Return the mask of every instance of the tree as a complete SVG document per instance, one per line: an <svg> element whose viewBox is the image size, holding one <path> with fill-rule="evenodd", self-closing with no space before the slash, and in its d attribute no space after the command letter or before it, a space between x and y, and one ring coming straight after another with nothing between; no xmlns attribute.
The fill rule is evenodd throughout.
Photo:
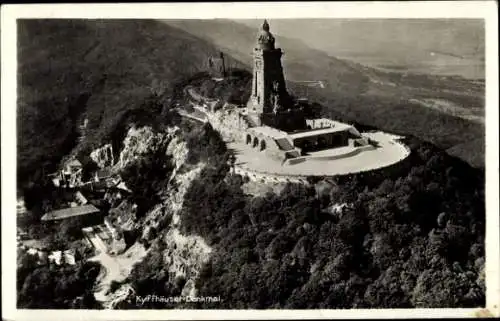
<svg viewBox="0 0 500 321"><path fill-rule="evenodd" d="M82 238L82 233L81 229L86 226L83 221L80 217L74 217L68 219L62 220L59 226L60 233L56 234L60 241L71 242L78 239Z"/></svg>
<svg viewBox="0 0 500 321"><path fill-rule="evenodd" d="M452 308L462 306L472 307L481 305L484 298L471 296L467 296L470 290L476 287L472 282L465 274L453 272L448 269L443 270L427 270L422 273L418 279L412 294L411 301L415 307L448 308Z"/></svg>
<svg viewBox="0 0 500 321"><path fill-rule="evenodd" d="M160 201L158 193L166 188L170 176L174 168L174 164L171 156L167 156L164 149L161 146L151 153L146 155L125 167L120 174L127 187L133 191L132 198L134 203L138 204L138 216L142 215Z"/></svg>
<svg viewBox="0 0 500 321"><path fill-rule="evenodd" d="M383 271L377 280L376 280L368 286L364 295L364 299L370 307L381 308L412 308L411 304L409 300L409 293L404 292L401 282L401 267L397 265L394 265Z"/></svg>
<svg viewBox="0 0 500 321"><path fill-rule="evenodd" d="M18 293L18 307L23 308L39 308L66 309L75 307L85 309L98 308L97 302L88 295L92 290L99 272L99 265L96 263L87 262L85 263L79 263L75 266L51 266L45 265L36 267L24 280L22 288Z"/></svg>

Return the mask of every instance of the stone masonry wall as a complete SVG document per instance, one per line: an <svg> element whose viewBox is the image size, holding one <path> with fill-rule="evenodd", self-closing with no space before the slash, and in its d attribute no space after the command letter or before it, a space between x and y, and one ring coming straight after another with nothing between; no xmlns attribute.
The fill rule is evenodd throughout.
<svg viewBox="0 0 500 321"><path fill-rule="evenodd" d="M232 109L228 109L226 110L220 110L213 113L207 112L208 119L213 128L219 131L224 140L231 141L244 141L245 133L248 128L250 128L250 125L243 115L236 110Z"/></svg>

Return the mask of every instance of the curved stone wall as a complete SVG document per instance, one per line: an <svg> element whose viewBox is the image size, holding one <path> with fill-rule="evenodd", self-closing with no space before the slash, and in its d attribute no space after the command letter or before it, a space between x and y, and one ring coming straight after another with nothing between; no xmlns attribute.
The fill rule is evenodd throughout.
<svg viewBox="0 0 500 321"><path fill-rule="evenodd" d="M328 161L345 158L353 156L360 153L362 151L371 150L369 149L374 149L376 148L371 145L364 145L366 146L361 146L354 148L346 153L333 155L317 156L305 156L289 159L285 162L285 165L292 165L296 164L301 163L308 160L321 161Z"/></svg>
<svg viewBox="0 0 500 321"><path fill-rule="evenodd" d="M238 141L245 142L245 136L243 135L250 126L248 122L243 115L236 110L227 109L229 110L220 110L214 113L206 111L205 112L207 115L209 121L213 128L220 132L222 136L225 140L234 141Z"/></svg>
<svg viewBox="0 0 500 321"><path fill-rule="evenodd" d="M408 147L398 141L398 137L386 133L376 132L370 136L381 144L377 147L371 146L360 146L353 150L346 150L343 154L339 155L332 152L332 155L322 154L312 155L308 157L300 157L288 159L286 164L270 158L265 158L258 156L261 152L248 145L235 144L231 147L239 152L238 159L242 163L241 168L249 172L261 175L268 175L272 177L286 177L290 178L299 177L336 177L360 173L364 173L381 170L387 168L399 168L396 164L400 163L410 155L410 151Z"/></svg>
<svg viewBox="0 0 500 321"><path fill-rule="evenodd" d="M265 183L294 183L309 184L307 177L303 176L286 175L282 175L263 173L258 172L241 168L242 167L235 166L235 173L244 177L246 177L253 181Z"/></svg>

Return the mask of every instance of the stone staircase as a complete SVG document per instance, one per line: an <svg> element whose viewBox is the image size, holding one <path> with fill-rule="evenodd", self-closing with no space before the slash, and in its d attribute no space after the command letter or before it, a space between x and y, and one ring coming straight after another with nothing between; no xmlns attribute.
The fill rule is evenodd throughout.
<svg viewBox="0 0 500 321"><path fill-rule="evenodd" d="M290 151L294 149L294 147L287 138L279 138L275 140L280 149L284 151Z"/></svg>
<svg viewBox="0 0 500 321"><path fill-rule="evenodd" d="M302 156L301 155L300 150L293 146L289 139L285 137L281 138L275 139L275 141L279 149L283 151L285 156L285 160L290 158L294 158Z"/></svg>

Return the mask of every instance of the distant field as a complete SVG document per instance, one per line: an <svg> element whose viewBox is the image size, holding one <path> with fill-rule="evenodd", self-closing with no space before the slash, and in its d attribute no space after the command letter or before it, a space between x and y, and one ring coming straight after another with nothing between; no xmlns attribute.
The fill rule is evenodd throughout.
<svg viewBox="0 0 500 321"><path fill-rule="evenodd" d="M468 79L484 79L485 75L485 69L484 62L479 59L465 58L431 52L424 54L416 61L399 61L387 55L368 55L365 53L361 54L357 52L348 52L336 57L346 59L371 67L386 71L401 72L424 74L431 74L441 76L445 76L458 75Z"/></svg>

